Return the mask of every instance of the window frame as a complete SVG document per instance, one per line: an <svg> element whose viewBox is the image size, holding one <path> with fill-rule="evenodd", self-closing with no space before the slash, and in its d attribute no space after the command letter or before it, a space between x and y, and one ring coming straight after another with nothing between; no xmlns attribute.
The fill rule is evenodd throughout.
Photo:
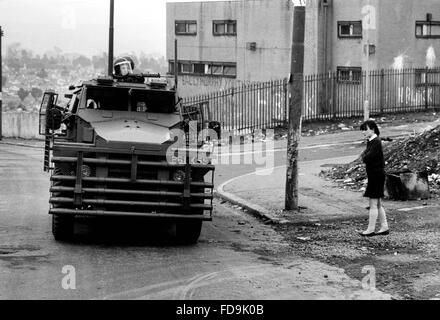
<svg viewBox="0 0 440 320"><path fill-rule="evenodd" d="M175 61L173 60L169 60L168 63L169 71L168 69L168 74L174 74L175 68L175 64L174 66Z"/></svg>
<svg viewBox="0 0 440 320"><path fill-rule="evenodd" d="M233 78L237 78L237 63L231 62L224 62L204 61L182 60L178 60L178 75L184 75L208 77L220 77ZM205 65L205 73L199 73L195 72L195 65ZM174 68L171 67L174 65L174 60L169 60L168 62L169 66L169 70L168 74L174 75ZM222 73L212 73L212 69L211 66L216 66L221 67ZM235 74L225 74L225 68L235 68ZM183 65L187 65L191 65L191 72L183 72ZM209 73L207 72L209 69Z"/></svg>
<svg viewBox="0 0 440 320"><path fill-rule="evenodd" d="M356 21L337 21L338 38L343 39L362 39L363 37L363 28L362 21L360 20ZM361 29L361 33L360 34L346 35L341 34L341 26L346 25L352 25L354 26L356 24L360 24Z"/></svg>
<svg viewBox="0 0 440 320"><path fill-rule="evenodd" d="M206 64L201 62L192 62L193 70L192 74L193 73L195 75L203 75L207 74L205 72L206 68ZM203 73L201 72L196 72L196 65L200 65L199 66L203 65L203 71L204 69Z"/></svg>
<svg viewBox="0 0 440 320"><path fill-rule="evenodd" d="M440 34L436 35L431 35L433 34L427 35L423 35L423 26L427 25L432 26L440 26L440 21L425 21L417 20L415 23L415 34L416 38L421 39L440 39ZM422 28L422 34L420 35L417 34L417 28L421 26Z"/></svg>
<svg viewBox="0 0 440 320"><path fill-rule="evenodd" d="M237 75L237 66L236 64L232 65L234 64L223 64L223 76L230 77L236 77ZM226 74L225 72L225 68L235 68L235 73L233 74Z"/></svg>
<svg viewBox="0 0 440 320"><path fill-rule="evenodd" d="M210 63L208 66L208 70L210 70L210 74L209 72L208 75L219 76L223 76L224 74L224 65L220 63ZM213 72L213 68L219 68L221 69L221 73L218 72L216 73Z"/></svg>
<svg viewBox="0 0 440 320"><path fill-rule="evenodd" d="M175 20L174 24L175 28L175 35L192 36L196 36L197 34L197 20ZM185 24L185 32L178 32L177 29L177 24ZM195 24L196 26L196 31L194 32L189 32L189 27L187 27L191 24Z"/></svg>
<svg viewBox="0 0 440 320"><path fill-rule="evenodd" d="M193 63L185 61L181 61L183 62L179 62L178 65L180 66L179 71L182 74L193 74L194 72L194 67ZM191 71L184 71L184 66L190 66Z"/></svg>
<svg viewBox="0 0 440 320"><path fill-rule="evenodd" d="M339 66L341 67L337 67L337 82L343 84L361 84L362 82L362 67L345 67ZM341 79L340 74L341 71L347 71L352 72L352 74L349 80ZM354 73L356 70L359 74L359 79L355 79L354 77Z"/></svg>
<svg viewBox="0 0 440 320"><path fill-rule="evenodd" d="M237 36L237 20L233 20L229 19L231 20L213 20L212 24L212 28L213 36ZM225 29L224 33L220 33L216 32L216 25L220 25L218 24L223 24ZM228 25L232 23L235 27L234 28L234 32L231 32L233 33L228 32Z"/></svg>

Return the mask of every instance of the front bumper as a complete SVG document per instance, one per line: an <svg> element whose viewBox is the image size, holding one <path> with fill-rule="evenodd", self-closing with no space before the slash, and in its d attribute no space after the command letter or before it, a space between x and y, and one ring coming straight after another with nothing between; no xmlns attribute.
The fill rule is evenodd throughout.
<svg viewBox="0 0 440 320"><path fill-rule="evenodd" d="M56 170L52 172L51 179L52 183L50 200L51 206L49 213L63 215L94 216L137 216L161 219L182 220L212 220L214 176L215 167L211 165L197 164L172 164L147 151L128 149L96 148L92 146L77 146L66 144L58 145L53 146L54 155L51 160L55 168L70 168L63 172ZM175 170L182 170L186 173L184 181L174 181L172 177ZM93 168L91 177L83 177L81 168L85 165ZM205 182L204 178L210 176L210 182Z"/></svg>

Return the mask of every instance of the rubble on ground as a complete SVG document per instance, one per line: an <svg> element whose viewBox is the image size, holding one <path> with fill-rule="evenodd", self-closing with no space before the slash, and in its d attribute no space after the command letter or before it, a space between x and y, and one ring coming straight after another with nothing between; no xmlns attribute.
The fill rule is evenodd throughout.
<svg viewBox="0 0 440 320"><path fill-rule="evenodd" d="M435 128L429 128L422 133L392 142L383 142L385 165L385 169L387 173L395 173L408 171L419 172L427 172L431 192L440 196L440 125ZM360 191L364 191L367 184L367 177L364 165L361 158L359 158L351 163L334 167L330 170L320 172L325 177L339 183L345 188Z"/></svg>

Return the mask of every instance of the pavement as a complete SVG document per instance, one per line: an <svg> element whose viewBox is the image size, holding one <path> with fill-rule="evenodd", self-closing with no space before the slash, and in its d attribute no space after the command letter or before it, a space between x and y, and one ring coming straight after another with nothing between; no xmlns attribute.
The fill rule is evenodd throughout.
<svg viewBox="0 0 440 320"><path fill-rule="evenodd" d="M268 221L275 223L302 222L311 220L318 221L341 219L357 216L365 212L365 207L369 205L361 192L356 192L340 188L330 181L326 181L319 176L320 172L337 164L347 163L356 160L364 147L360 133L350 132L335 133L316 137L303 137L300 143L300 154L311 149L325 149L345 145L357 152L352 155L342 156L334 155L320 159L299 162L299 202L300 210L294 213L284 211L286 165L281 165L258 172L254 171L230 179L220 184L216 190L217 196L238 206ZM439 121L407 125L391 126L381 129L382 138L399 139L437 126ZM420 202L403 202L385 201L385 206L395 209L404 211L409 208L416 207L429 207L435 206L439 204L424 201ZM277 141L278 151L284 151L283 145Z"/></svg>

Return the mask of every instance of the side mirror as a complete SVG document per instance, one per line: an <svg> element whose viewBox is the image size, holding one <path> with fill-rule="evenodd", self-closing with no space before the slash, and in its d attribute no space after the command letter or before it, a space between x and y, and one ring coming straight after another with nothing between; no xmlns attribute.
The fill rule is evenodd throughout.
<svg viewBox="0 0 440 320"><path fill-rule="evenodd" d="M52 109L54 109L58 96L54 91L50 90L49 90L44 93L39 112L39 134L42 135L46 135L48 134L48 130L53 129L47 124L53 124L52 115L50 120L48 119L49 111Z"/></svg>
<svg viewBox="0 0 440 320"><path fill-rule="evenodd" d="M47 114L46 121L47 121L46 125L48 129L52 130L56 130L60 129L62 121L62 111L55 107L54 108L48 109Z"/></svg>

